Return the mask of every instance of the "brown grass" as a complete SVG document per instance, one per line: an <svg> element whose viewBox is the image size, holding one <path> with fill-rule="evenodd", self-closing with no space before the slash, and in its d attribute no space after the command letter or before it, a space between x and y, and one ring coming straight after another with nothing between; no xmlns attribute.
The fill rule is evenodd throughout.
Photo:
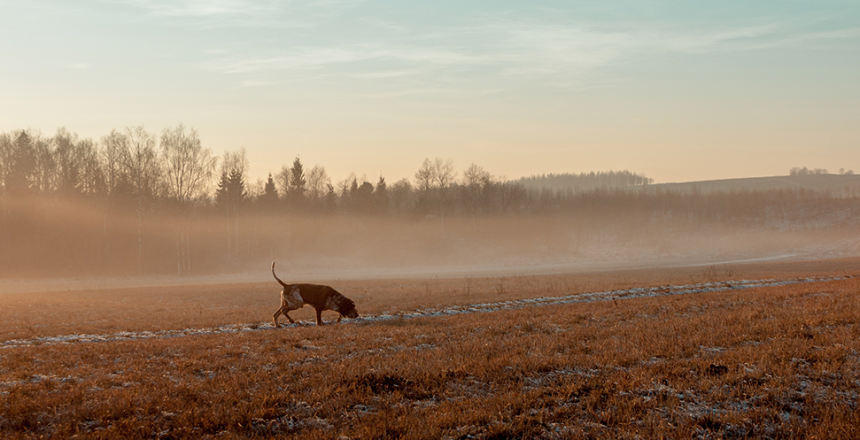
<svg viewBox="0 0 860 440"><path fill-rule="evenodd" d="M308 438L851 438L860 437L860 330L859 279L743 290L529 308L433 318L393 319L388 321L134 341L26 346L0 349L0 436L7 438L67 437L92 438L265 438L280 435ZM240 286L219 286L162 292L162 302L154 302L158 289L70 293L44 308L39 295L4 296L0 340L46 335L140 329L153 330L267 320L278 304L274 286L256 286L261 292L236 293ZM373 314L440 306L623 288L731 279L844 274L858 262L847 260L791 265L766 265L534 277L346 282L337 287L356 300L362 313ZM28 321L30 330L16 328Z"/></svg>

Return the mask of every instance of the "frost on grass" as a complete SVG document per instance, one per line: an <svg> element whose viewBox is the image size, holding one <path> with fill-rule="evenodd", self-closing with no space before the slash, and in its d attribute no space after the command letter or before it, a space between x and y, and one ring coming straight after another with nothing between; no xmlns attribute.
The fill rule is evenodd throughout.
<svg viewBox="0 0 860 440"><path fill-rule="evenodd" d="M360 317L352 320L344 320L344 324L364 324L421 318L431 318L476 313L484 313L533 307L581 303L600 301L613 301L630 299L714 292L833 281L851 278L841 276L821 278L798 278L786 280L742 280L681 285L675 285L584 293L561 296L545 297L437 308L424 308L411 312ZM91 334L77 334L10 340L0 343L0 348L11 348L25 346L78 343L89 343L184 337L198 335L223 334L269 330L274 327L268 323L251 323L202 328L191 328L171 330L131 332L125 331L108 334L95 335ZM312 325L308 322L296 322L282 327L292 328Z"/></svg>
<svg viewBox="0 0 860 440"><path fill-rule="evenodd" d="M0 431L59 437L77 431L82 437L205 438L379 438L702 438L857 438L860 374L857 340L856 280L820 286L798 278L791 288L739 291L749 285L766 286L776 282L761 280L630 289L512 301L485 302L364 318L340 328L303 325L276 331L214 327L208 331L229 335L209 338L158 337L118 344L67 342L12 348L0 356L0 410ZM79 405L51 406L59 401L80 401ZM33 354L52 353L37 364ZM579 302L578 307L542 307ZM689 295L697 291L721 292L717 294ZM206 333L198 329L183 336ZM12 372L24 364L28 371Z"/></svg>

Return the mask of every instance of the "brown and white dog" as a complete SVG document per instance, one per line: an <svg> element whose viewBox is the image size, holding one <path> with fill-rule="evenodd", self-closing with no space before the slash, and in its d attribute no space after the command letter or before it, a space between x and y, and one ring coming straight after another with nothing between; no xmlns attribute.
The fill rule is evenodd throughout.
<svg viewBox="0 0 860 440"><path fill-rule="evenodd" d="M288 311L300 309L306 304L310 305L315 308L317 325L323 325L321 314L324 310L332 310L341 314L338 319L338 323L344 317L356 319L359 315L356 310L354 302L329 286L314 284L286 284L275 275L275 261L272 265L272 272L274 277L283 287L281 294L281 306L273 315L274 326L279 328L278 318L282 313L292 323L296 322L288 315Z"/></svg>

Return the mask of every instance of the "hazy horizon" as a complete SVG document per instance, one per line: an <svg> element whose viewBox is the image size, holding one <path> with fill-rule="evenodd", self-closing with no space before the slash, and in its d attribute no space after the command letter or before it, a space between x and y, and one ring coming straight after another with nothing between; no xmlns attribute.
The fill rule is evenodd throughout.
<svg viewBox="0 0 860 440"><path fill-rule="evenodd" d="M278 172L298 155L309 169L319 163L335 181L353 172L373 182L381 174L390 182L412 177L424 158L451 158L461 171L474 162L496 175L514 179L537 174L629 170L663 183L783 175L792 167L860 170L860 57L860 5L850 2L725 2L715 5L689 5L670 2L575 3L546 1L410 4L380 1L262 1L238 0L161 2L147 0L66 2L40 1L23 3L0 0L0 53L5 63L0 72L0 132L30 128L50 137L61 127L96 141L114 129L142 125L154 133L180 123L198 129L203 145L217 155L244 147L251 165L249 182Z"/></svg>
<svg viewBox="0 0 860 440"><path fill-rule="evenodd" d="M248 161L248 169L243 173L249 189L260 191L269 174L277 179L278 174L290 169L294 160L299 159L307 172L313 167L323 168L326 179L331 183L340 183L354 178L361 182L375 183L381 176L390 184L402 179L415 182L415 174L424 160L449 160L454 166L455 181L460 182L463 177L463 172L470 166L476 165L491 174L493 178L508 181L526 181L544 177L559 177L620 172L630 173L646 179L645 185L678 184L731 180L758 179L774 177L786 177L798 171L812 175L831 175L854 174L855 170L842 166L832 169L808 167L803 164L795 164L786 170L774 170L774 174L762 175L747 175L726 177L717 175L706 179L702 178L680 181L659 181L637 170L611 166L606 169L546 171L539 171L529 174L516 174L510 175L498 174L486 169L481 163L459 164L448 158L425 156L420 162L416 162L410 171L409 165L400 164L401 174L397 174L393 177L381 173L376 175L359 169L354 169L343 175L329 175L327 165L319 163L311 164L305 163L300 153L291 158L284 156L278 165L266 165L273 170L260 175L253 174L253 169L260 169L263 165ZM0 136L7 135L12 142L23 132L49 143L56 143L59 138L69 138L73 143L91 142L96 150L103 150L105 141L112 134L107 132L95 137L82 136L62 125L54 133L47 133L31 128L17 128L6 132L0 131ZM226 157L237 154L244 150L247 158L247 151L244 147L220 152L212 150L208 145L202 144L203 148L207 150L217 159L216 168L220 169ZM159 129L149 130L144 126L128 125L111 130L124 135L133 129L144 128L155 140L154 146L160 148L160 137L163 131ZM207 193L217 189L217 174L207 181ZM181 126L187 131L198 132L195 127L187 127L180 123L175 127L163 127L170 130ZM558 185L545 185L553 188ZM335 165L336 170L342 168Z"/></svg>

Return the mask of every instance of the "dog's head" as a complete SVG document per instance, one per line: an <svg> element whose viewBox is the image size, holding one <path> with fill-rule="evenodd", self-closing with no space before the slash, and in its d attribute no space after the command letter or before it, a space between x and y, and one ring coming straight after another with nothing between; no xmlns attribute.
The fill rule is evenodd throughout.
<svg viewBox="0 0 860 440"><path fill-rule="evenodd" d="M355 304L352 300L344 297L342 301L339 306L339 313L343 316L349 318L355 318L360 317L356 309Z"/></svg>

